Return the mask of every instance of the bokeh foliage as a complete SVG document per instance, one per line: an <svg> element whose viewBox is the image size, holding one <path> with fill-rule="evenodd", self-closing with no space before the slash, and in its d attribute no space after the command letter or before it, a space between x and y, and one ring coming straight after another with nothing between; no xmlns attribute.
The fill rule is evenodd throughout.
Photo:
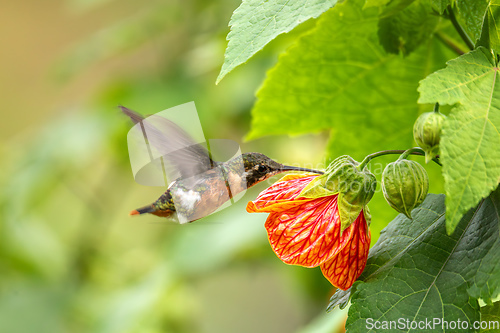
<svg viewBox="0 0 500 333"><path fill-rule="evenodd" d="M278 64L271 69L257 94L257 100L252 110L252 127L247 138L252 139L270 135L285 134L293 135L330 130L329 159L346 153L360 159L367 154L385 149L407 149L413 145L411 129L416 118L423 110L430 111L430 104L450 105L442 130L440 147L441 175L432 172L429 183L439 188L444 179L445 205L441 196L441 214L446 210L446 219L440 219L439 232L431 232L430 240L418 233L408 246L398 247L398 240L406 239L408 230L414 231L423 226L429 231L435 225L425 217L408 221L408 225L400 225L399 217L391 221L381 219L387 212L376 198L370 204L374 218L372 226L376 240L380 228L387 225L369 257L366 272L352 288L352 304L346 329L357 332L365 328L365 319L395 321L404 317L419 321L435 313L444 318L469 320L468 332L473 332L472 322L480 318L479 300L490 304L498 298L495 245L498 240L498 196L493 194L499 183L500 109L498 103L499 88L496 82L498 70L498 1L448 0L401 0L387 1L345 0L320 15L314 28L303 34L279 59ZM450 244L449 236L462 240L473 239L470 248L459 244L443 251L449 255L432 270L436 249ZM236 34L244 3L230 20L234 29L228 36L230 46L248 38L245 34ZM339 290L332 299L332 306L346 300L345 292ZM265 20L249 20L253 30L267 27ZM412 268L431 278L426 285L423 277L413 280L417 273L409 274ZM268 36L252 34L255 46ZM471 260L466 269L460 265L465 262L461 255ZM225 64L232 64L232 56L228 51ZM286 18L292 20L297 14L288 11ZM369 275L371 264L376 268L375 275ZM458 274L459 278L453 282L449 273ZM406 261L405 252L412 252L414 245L415 250ZM482 214L483 206L489 207L489 213ZM435 203L438 197L430 196L429 200ZM490 234L481 233L482 228L490 230ZM265 17L270 17L275 12L269 11ZM463 251L455 256L454 249ZM464 230L473 233L466 237Z"/></svg>
<svg viewBox="0 0 500 333"><path fill-rule="evenodd" d="M223 58L228 20L239 1L223 0L211 3L192 0L188 1L155 1L141 5L141 10L109 22L104 29L73 42L45 72L48 84L63 88L96 67L105 66L111 75L95 84L92 94L68 106L60 107L36 126L2 142L0 166L0 332L200 332L311 331L306 324L312 320L312 329L336 326L344 320L343 316L314 319L326 304L331 287L318 270L283 267L268 245L262 216L245 213L245 204L268 184L262 184L235 205L199 223L179 226L155 217L129 218L128 212L157 198L165 189L141 186L134 182L130 169L125 137L131 125L119 112L117 105L122 104L148 115L194 99L207 137L241 141L249 126L249 111L254 101L254 92L278 53L290 43L291 35L280 37L261 55L218 86L214 84ZM321 160L325 139L324 135L292 139L285 137L243 144L242 151L259 151L286 163L317 165ZM86 15L90 12L122 5L116 1L74 1L65 2L74 12L70 15ZM309 29L310 25L303 25L297 33ZM19 98L27 98L19 91Z"/></svg>

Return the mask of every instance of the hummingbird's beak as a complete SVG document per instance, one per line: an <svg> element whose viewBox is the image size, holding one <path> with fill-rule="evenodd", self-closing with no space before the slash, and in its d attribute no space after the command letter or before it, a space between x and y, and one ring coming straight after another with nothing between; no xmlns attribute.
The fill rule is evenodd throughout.
<svg viewBox="0 0 500 333"><path fill-rule="evenodd" d="M325 172L316 170L305 168L303 168L291 166L282 166L281 170L280 170L281 172L290 171L308 172L312 173L321 174L325 174L323 173Z"/></svg>

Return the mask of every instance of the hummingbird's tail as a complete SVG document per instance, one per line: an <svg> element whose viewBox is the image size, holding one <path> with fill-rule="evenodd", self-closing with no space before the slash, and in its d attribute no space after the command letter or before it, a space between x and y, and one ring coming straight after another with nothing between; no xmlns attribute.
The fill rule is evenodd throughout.
<svg viewBox="0 0 500 333"><path fill-rule="evenodd" d="M162 217L171 217L174 212L174 210L168 209L159 209L157 208L153 205L150 205L143 207L133 210L129 213L130 216L137 215L147 214L147 213Z"/></svg>
<svg viewBox="0 0 500 333"><path fill-rule="evenodd" d="M150 206L147 206L133 210L128 214L131 215L139 215L149 213L153 213L157 210L156 209L153 205L148 205Z"/></svg>

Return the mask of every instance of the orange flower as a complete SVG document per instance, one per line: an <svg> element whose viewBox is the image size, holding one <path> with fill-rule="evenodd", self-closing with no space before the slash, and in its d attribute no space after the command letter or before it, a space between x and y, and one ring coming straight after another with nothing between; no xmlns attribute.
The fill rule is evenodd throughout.
<svg viewBox="0 0 500 333"><path fill-rule="evenodd" d="M255 201L249 202L247 206L247 212L270 212L265 224L271 246L279 258L285 263L309 267L320 266L323 274L334 286L344 290L348 289L360 275L366 264L370 242L370 234L363 209L354 222L342 232L338 207L337 203L338 193L323 197L313 199L299 196L301 192L318 175L304 174L291 174L284 177L260 194Z"/></svg>

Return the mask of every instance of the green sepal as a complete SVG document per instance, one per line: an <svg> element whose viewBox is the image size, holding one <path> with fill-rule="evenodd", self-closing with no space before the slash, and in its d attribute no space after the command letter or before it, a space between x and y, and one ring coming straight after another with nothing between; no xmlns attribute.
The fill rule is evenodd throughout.
<svg viewBox="0 0 500 333"><path fill-rule="evenodd" d="M341 233L353 223L358 217L361 212L366 206L364 205L354 204L350 203L345 194L339 193L337 201L340 219L341 225Z"/></svg>
<svg viewBox="0 0 500 333"><path fill-rule="evenodd" d="M371 223L371 214L369 209L368 206L365 206L363 209L364 216L367 224L367 230L370 227Z"/></svg>
<svg viewBox="0 0 500 333"><path fill-rule="evenodd" d="M439 153L439 146L434 146L436 147L433 147L428 150L424 150L425 156L425 163L427 164L435 158Z"/></svg>
<svg viewBox="0 0 500 333"><path fill-rule="evenodd" d="M298 196L313 199L339 194L337 200L342 232L354 222L373 196L376 186L376 178L366 167L362 170L358 169L359 163L349 156L345 155L337 158L330 164L323 175L318 177L306 186Z"/></svg>
<svg viewBox="0 0 500 333"><path fill-rule="evenodd" d="M299 196L301 197L310 198L319 198L333 195L339 193L338 191L329 190L326 186L326 180L323 175L318 177L309 183L301 192Z"/></svg>

